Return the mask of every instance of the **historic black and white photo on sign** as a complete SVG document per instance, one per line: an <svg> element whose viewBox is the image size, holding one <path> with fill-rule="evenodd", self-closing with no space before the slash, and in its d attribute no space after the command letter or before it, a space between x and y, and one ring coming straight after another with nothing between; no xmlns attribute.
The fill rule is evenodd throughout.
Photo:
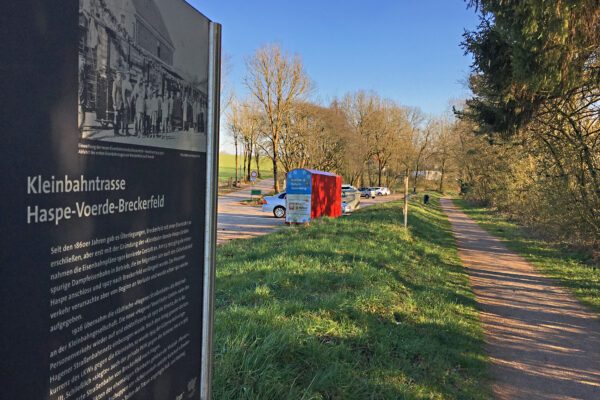
<svg viewBox="0 0 600 400"><path fill-rule="evenodd" d="M166 0L80 0L79 87L78 124L82 139L98 140L199 152L206 152L208 89L208 24L199 24L200 17L188 4Z"/></svg>

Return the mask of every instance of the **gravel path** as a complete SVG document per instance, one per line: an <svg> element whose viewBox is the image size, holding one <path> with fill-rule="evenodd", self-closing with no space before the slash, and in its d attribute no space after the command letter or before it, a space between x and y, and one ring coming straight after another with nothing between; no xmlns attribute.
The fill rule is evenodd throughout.
<svg viewBox="0 0 600 400"><path fill-rule="evenodd" d="M479 305L486 335L487 350L491 361L491 373L494 380L493 388L495 396L498 400L511 399L573 399L600 400L600 321L597 316L578 303L569 293L535 271L531 264L505 247L501 241L487 233L448 199L442 199L442 205L450 220L458 246L460 258L468 271L471 283Z"/></svg>

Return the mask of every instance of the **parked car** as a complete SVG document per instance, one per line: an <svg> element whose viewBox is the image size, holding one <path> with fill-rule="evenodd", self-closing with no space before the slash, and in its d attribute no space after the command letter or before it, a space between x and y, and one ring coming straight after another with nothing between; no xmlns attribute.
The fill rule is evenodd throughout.
<svg viewBox="0 0 600 400"><path fill-rule="evenodd" d="M380 190L382 194L382 195L387 196L387 195L391 195L391 192L389 188L387 187L381 187Z"/></svg>
<svg viewBox="0 0 600 400"><path fill-rule="evenodd" d="M264 212L272 212L276 218L281 218L285 217L286 213L286 192L284 192L271 196L265 196L262 200L263 205L261 210Z"/></svg>
<svg viewBox="0 0 600 400"><path fill-rule="evenodd" d="M342 202L347 204L349 207L351 212L359 208L361 193L358 189L351 185L342 185Z"/></svg>
<svg viewBox="0 0 600 400"><path fill-rule="evenodd" d="M389 195L391 194L390 190L386 187L371 187L371 188L375 193L378 196L384 196Z"/></svg>
<svg viewBox="0 0 600 400"><path fill-rule="evenodd" d="M375 190L371 189L373 188L365 187L363 187L358 190L361 192L361 197L370 198L375 198L376 194Z"/></svg>

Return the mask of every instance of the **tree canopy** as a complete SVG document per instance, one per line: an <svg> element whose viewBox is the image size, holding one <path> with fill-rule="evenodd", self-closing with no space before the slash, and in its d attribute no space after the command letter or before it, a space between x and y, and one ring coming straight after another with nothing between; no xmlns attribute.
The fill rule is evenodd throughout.
<svg viewBox="0 0 600 400"><path fill-rule="evenodd" d="M470 115L479 122L483 130L510 135L532 120L546 102L573 95L590 86L597 86L600 80L599 40L600 0L557 0L551 1L529 0L518 1L496 0L472 0L468 3L480 12L480 23L477 30L465 33L462 47L474 57L473 72L470 78L470 86L476 96L467 102Z"/></svg>
<svg viewBox="0 0 600 400"><path fill-rule="evenodd" d="M486 141L497 148L488 148L477 142L466 159L474 162L469 168L471 195L478 192L480 200L500 206L532 225L541 225L545 231L554 231L580 242L595 243L600 235L600 0L557 0L553 1L531 0L470 0L469 5L480 12L480 24L476 30L465 33L462 45L466 52L472 55L474 61L469 82L474 95L457 114L473 123L472 130L486 136ZM485 165L486 171L476 170L475 165ZM535 206L527 205L534 200Z"/></svg>

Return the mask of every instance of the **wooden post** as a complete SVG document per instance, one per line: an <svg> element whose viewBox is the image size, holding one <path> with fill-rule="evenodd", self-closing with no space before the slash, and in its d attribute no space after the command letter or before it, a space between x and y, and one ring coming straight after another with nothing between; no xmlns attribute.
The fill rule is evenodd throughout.
<svg viewBox="0 0 600 400"><path fill-rule="evenodd" d="M409 182L409 178L408 173L407 173L404 178L404 207L403 211L404 217L404 227L407 228L408 226L408 198Z"/></svg>

